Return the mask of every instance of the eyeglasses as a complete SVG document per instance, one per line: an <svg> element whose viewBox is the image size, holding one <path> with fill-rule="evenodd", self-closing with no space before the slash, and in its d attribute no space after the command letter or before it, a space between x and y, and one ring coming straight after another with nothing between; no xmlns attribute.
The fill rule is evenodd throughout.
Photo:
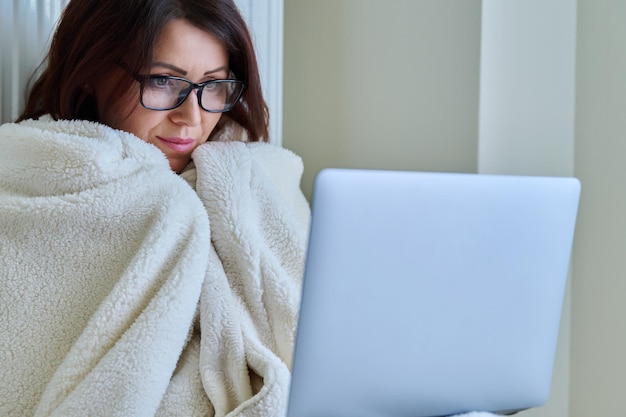
<svg viewBox="0 0 626 417"><path fill-rule="evenodd" d="M203 110L213 113L227 112L233 108L240 99L245 89L245 83L239 80L227 79L219 79L198 83L194 83L182 77L158 75L139 75L135 77L140 83L140 101L143 107L152 110L164 111L177 108L186 100L193 90L197 90L198 103Z"/></svg>

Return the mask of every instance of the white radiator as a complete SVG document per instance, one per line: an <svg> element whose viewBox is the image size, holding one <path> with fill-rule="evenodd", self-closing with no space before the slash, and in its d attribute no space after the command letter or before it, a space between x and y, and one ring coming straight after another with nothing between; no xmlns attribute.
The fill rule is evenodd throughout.
<svg viewBox="0 0 626 417"><path fill-rule="evenodd" d="M31 75L43 58L51 37L56 22L68 0L1 0L0 6L0 122L15 120L24 105L25 89Z"/></svg>

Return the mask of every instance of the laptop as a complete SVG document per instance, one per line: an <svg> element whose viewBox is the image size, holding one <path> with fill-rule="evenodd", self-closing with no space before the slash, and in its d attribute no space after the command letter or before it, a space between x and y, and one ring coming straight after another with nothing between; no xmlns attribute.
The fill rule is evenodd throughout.
<svg viewBox="0 0 626 417"><path fill-rule="evenodd" d="M505 414L543 405L548 400L581 186L576 178L415 172L349 169L324 169L316 178L312 203L312 219L295 350L287 417L425 417L446 416L469 411L488 411Z"/></svg>

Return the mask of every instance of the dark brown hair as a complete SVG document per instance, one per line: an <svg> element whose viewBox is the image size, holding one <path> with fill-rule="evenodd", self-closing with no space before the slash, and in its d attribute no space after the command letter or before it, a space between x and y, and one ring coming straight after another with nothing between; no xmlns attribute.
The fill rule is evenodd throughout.
<svg viewBox="0 0 626 417"><path fill-rule="evenodd" d="M63 13L41 72L33 83L26 101L26 106L18 121L39 117L48 113L53 119L76 119L98 121L98 113L95 100L86 90L85 84L96 84L110 73L115 66L122 61L130 73L139 73L149 66L157 39L164 26L173 19L183 19L217 37L224 45L229 55L229 67L235 78L245 82L247 87L242 98L233 110L227 113L228 117L246 129L250 141L268 140L268 110L262 94L257 62L249 30L233 0L71 0ZM126 76L118 87L122 91L127 91L135 80Z"/></svg>

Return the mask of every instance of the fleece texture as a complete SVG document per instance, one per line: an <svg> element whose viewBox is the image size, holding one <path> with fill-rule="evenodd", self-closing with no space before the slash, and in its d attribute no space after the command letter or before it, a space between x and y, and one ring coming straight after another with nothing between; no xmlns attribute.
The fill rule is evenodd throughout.
<svg viewBox="0 0 626 417"><path fill-rule="evenodd" d="M273 417L285 415L310 213L299 187L303 161L288 150L265 143L211 142L197 148L193 155L194 164L180 176L172 172L164 155L156 148L129 134L93 122L44 120L0 125L0 362L0 416L120 416L186 416ZM465 417L483 417L489 414L475 413Z"/></svg>
<svg viewBox="0 0 626 417"><path fill-rule="evenodd" d="M194 156L198 191L169 169L168 163L161 151L131 135L89 122L40 120L0 126L0 365L0 415L23 416L129 416L180 415L182 410L194 410L186 415L272 415L284 408L308 227L308 205L298 188L303 164L293 153L270 144L209 143L198 148Z"/></svg>

